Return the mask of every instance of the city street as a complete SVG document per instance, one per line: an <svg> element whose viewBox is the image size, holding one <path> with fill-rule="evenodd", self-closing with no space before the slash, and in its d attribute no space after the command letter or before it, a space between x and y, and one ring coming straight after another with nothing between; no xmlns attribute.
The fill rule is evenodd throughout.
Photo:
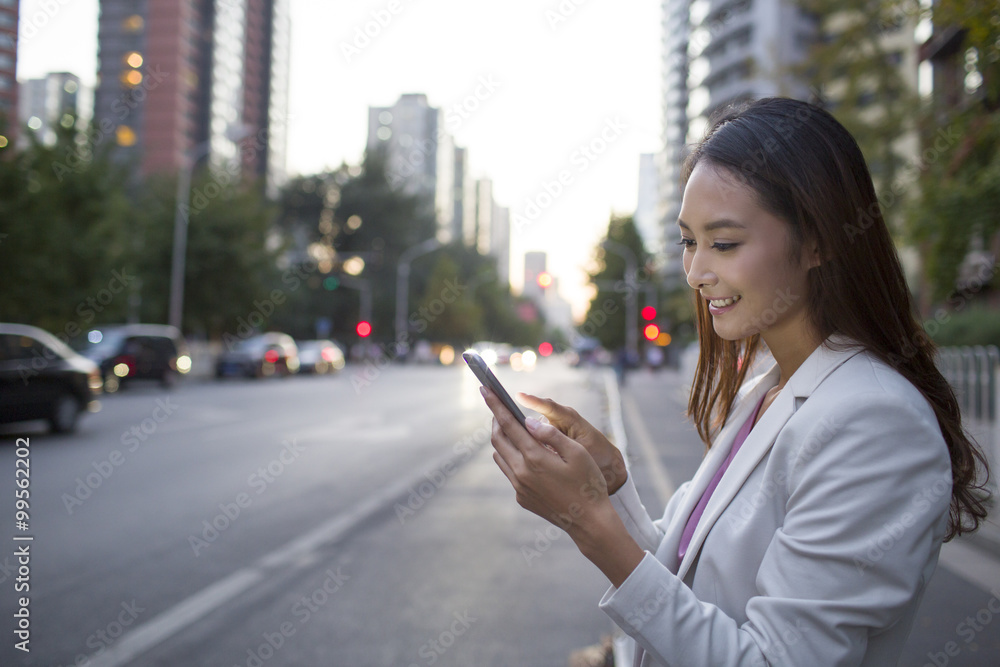
<svg viewBox="0 0 1000 667"><path fill-rule="evenodd" d="M445 665L563 667L571 651L600 641L613 627L596 605L607 583L563 534L516 506L510 486L490 458L488 416L471 373L462 367L352 367L333 377L298 377L260 381L189 381L170 393L150 384L104 397L101 412L86 416L76 436L55 438L32 426L3 430L1 497L11 498L16 438L29 438L31 463L30 655L12 649L14 602L3 596L4 637L0 663L19 665L215 665L219 666L324 665L378 666ZM571 367L549 358L531 372L497 371L511 391L524 390L568 403L627 445L633 474L647 507L656 514L671 490L692 475L704 450L682 414L686 398L681 373L632 372L618 392L609 369ZM1000 642L990 624L997 612L1000 555L993 530L945 546L900 665L995 666ZM11 506L0 526L9 545L0 561L4 587L16 576Z"/></svg>
<svg viewBox="0 0 1000 667"><path fill-rule="evenodd" d="M102 412L84 417L78 434L66 438L6 427L0 452L3 496L12 506L3 512L4 588L12 587L12 533L15 436L31 439L30 655L13 649L13 596L4 594L2 665L564 665L571 650L596 643L613 628L596 604L607 585L599 571L577 553L570 540L516 505L509 484L490 457L489 416L472 374L462 366L365 368L356 364L334 377L298 377L260 381L190 381L169 393L152 384L104 397ZM589 373L549 359L533 373L498 372L509 387L562 397L601 419L603 388Z"/></svg>

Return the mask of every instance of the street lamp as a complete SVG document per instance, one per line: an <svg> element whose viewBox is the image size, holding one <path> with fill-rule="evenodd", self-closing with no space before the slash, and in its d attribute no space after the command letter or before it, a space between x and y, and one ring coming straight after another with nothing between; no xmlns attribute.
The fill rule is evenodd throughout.
<svg viewBox="0 0 1000 667"><path fill-rule="evenodd" d="M170 295L169 324L180 330L182 325L187 234L190 215L190 193L193 170L198 161L207 155L211 149L211 139L202 143L186 156L180 167L176 200ZM244 124L229 126L225 134L234 144L253 134L253 128Z"/></svg>
<svg viewBox="0 0 1000 667"><path fill-rule="evenodd" d="M401 254L397 264L396 308L395 327L397 350L397 356L404 352L403 347L407 332L407 324L406 313L408 306L408 285L411 262L418 256L429 253L443 245L441 241L436 238L431 238L408 248Z"/></svg>

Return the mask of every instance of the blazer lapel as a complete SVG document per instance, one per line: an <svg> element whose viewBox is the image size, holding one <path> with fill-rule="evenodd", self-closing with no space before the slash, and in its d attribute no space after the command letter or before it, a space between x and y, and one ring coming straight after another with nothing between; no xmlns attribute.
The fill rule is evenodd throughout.
<svg viewBox="0 0 1000 667"><path fill-rule="evenodd" d="M728 455L738 431L760 399L769 389L777 384L780 369L774 363L768 371L758 376L742 398L738 399L727 422L713 441L713 445L706 454L704 460L693 477L684 501L666 529L664 538L658 548L656 557L669 568L683 578L683 574L677 570L679 565L677 554L681 537L688 519L713 477ZM689 557L696 548L693 540L687 551Z"/></svg>
<svg viewBox="0 0 1000 667"><path fill-rule="evenodd" d="M698 524L684 558L677 568L677 576L683 580L695 560L708 533L758 464L767 453L788 420L821 382L838 367L862 349L854 348L844 351L834 351L821 344L799 367L752 429L715 490ZM764 393L778 382L779 370L776 363L741 400L711 449L717 451L710 466L707 460L693 479L692 491L686 499L685 505L670 524L671 537L676 528L676 538L673 542L673 562L677 561L677 548L684 525L711 479L730 451L736 435Z"/></svg>

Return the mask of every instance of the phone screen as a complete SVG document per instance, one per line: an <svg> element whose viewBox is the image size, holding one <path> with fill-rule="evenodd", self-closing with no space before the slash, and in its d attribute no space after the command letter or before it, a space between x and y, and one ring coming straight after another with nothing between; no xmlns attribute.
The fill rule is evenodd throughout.
<svg viewBox="0 0 1000 667"><path fill-rule="evenodd" d="M473 351L463 352L463 357L473 372L483 385L490 389L504 404L512 413L522 426L525 426L525 416L479 354Z"/></svg>

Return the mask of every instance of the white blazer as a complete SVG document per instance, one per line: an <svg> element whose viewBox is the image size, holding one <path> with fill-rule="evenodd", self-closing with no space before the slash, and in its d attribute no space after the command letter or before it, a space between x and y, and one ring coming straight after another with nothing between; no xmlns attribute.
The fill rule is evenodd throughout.
<svg viewBox="0 0 1000 667"><path fill-rule="evenodd" d="M838 353L821 344L798 368L746 438L708 503L682 562L676 555L685 523L760 397L779 381L778 365L744 385L729 418L692 479L680 487L669 501L662 519L653 522L640 502L631 476L611 499L629 532L648 553L620 588L609 588L599 606L637 643L634 666L726 667L748 665L832 666L841 665L887 666L897 664L922 594L936 565L947 522L952 485L949 453L930 404L901 374L860 348Z"/></svg>

